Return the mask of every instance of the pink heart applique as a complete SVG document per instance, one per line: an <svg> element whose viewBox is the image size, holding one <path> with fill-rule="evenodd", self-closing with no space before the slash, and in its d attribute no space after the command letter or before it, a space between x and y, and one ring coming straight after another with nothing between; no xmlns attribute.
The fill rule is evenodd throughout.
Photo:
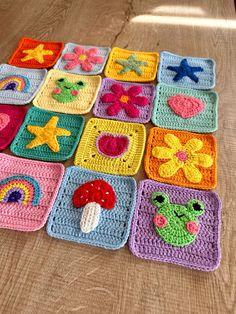
<svg viewBox="0 0 236 314"><path fill-rule="evenodd" d="M107 157L113 158L117 158L122 156L128 149L129 144L129 140L128 136L117 134L104 133L97 137L96 145L99 152L101 154Z"/></svg>
<svg viewBox="0 0 236 314"><path fill-rule="evenodd" d="M0 131L4 129L8 124L10 122L10 118L9 115L8 115L4 113L0 113Z"/></svg>
<svg viewBox="0 0 236 314"><path fill-rule="evenodd" d="M185 119L193 117L200 113L205 108L205 104L197 98L179 94L179 95L172 96L168 98L167 102L170 107L176 114Z"/></svg>

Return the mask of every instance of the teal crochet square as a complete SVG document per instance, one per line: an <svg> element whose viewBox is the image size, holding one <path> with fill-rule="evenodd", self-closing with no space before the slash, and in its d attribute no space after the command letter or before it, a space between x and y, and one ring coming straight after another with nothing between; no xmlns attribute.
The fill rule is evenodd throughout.
<svg viewBox="0 0 236 314"><path fill-rule="evenodd" d="M36 108L31 108L28 112L24 121L17 135L11 145L10 149L15 155L28 158L49 161L64 161L70 158L73 154L79 142L84 125L84 117L77 115L69 115L56 113Z"/></svg>
<svg viewBox="0 0 236 314"><path fill-rule="evenodd" d="M203 91L177 87L160 83L157 86L157 90L152 117L152 122L157 126L169 129L185 130L188 131L202 133L208 133L216 131L218 126L218 94L212 91ZM178 103L177 112L175 106L170 107L170 98ZM184 113L191 115L194 111L194 116L183 118ZM199 101L204 104L204 108L199 109Z"/></svg>
<svg viewBox="0 0 236 314"><path fill-rule="evenodd" d="M96 172L73 166L67 169L62 182L59 192L48 221L47 228L47 233L53 237L70 241L102 247L108 249L118 249L125 245L129 236L132 218L136 201L136 182L134 178L111 175ZM93 192L92 188L96 184L93 180L103 180L112 188L115 193L115 202L109 210L103 205L101 205L101 211L98 224L95 229L88 233L82 232L80 224L82 215L86 205L80 206L77 209L73 204L73 197L75 190L83 188L83 185L88 183L84 192L86 195L86 203L91 202L99 202L99 197L104 198L108 193L104 185L99 191ZM77 198L82 199L83 195Z"/></svg>

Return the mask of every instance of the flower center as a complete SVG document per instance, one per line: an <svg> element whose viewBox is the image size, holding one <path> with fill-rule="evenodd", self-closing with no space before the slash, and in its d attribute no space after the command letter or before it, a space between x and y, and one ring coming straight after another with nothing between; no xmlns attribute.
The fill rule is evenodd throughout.
<svg viewBox="0 0 236 314"><path fill-rule="evenodd" d="M119 100L124 103L127 103L129 99L129 97L125 95L122 95Z"/></svg>
<svg viewBox="0 0 236 314"><path fill-rule="evenodd" d="M186 152L182 151L178 151L175 155L180 161L186 161L188 158L188 156Z"/></svg>
<svg viewBox="0 0 236 314"><path fill-rule="evenodd" d="M87 56L83 54L79 56L79 60L83 61L86 60Z"/></svg>

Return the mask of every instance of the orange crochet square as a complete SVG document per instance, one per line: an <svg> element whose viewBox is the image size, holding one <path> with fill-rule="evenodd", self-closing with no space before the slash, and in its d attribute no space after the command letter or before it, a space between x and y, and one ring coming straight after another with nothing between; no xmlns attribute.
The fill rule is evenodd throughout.
<svg viewBox="0 0 236 314"><path fill-rule="evenodd" d="M48 42L36 40L29 38L21 38L21 39L15 51L11 57L8 62L10 64L18 67L29 68L49 68L53 66L59 58L64 47L64 43L60 42Z"/></svg>
<svg viewBox="0 0 236 314"><path fill-rule="evenodd" d="M203 134L191 133L186 131L168 130L154 127L150 129L144 162L145 171L148 177L157 181L186 187L202 189L211 189L215 187L217 183L216 147L216 141L215 137L209 134Z"/></svg>

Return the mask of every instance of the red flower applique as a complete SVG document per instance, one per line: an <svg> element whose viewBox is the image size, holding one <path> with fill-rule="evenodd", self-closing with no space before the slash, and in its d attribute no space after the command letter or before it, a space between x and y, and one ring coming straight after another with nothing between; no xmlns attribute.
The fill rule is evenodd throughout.
<svg viewBox="0 0 236 314"><path fill-rule="evenodd" d="M63 56L63 60L69 61L64 67L65 69L70 70L71 70L77 67L77 66L81 66L82 70L88 72L92 71L93 67L93 64L99 64L103 63L104 59L104 58L100 56L96 56L97 52L98 54L98 49L96 48L89 48L88 50L84 50L81 46L76 46L71 53L65 53Z"/></svg>
<svg viewBox="0 0 236 314"><path fill-rule="evenodd" d="M136 96L139 95L142 91L142 87L137 85L132 86L127 90L124 89L122 85L118 84L113 84L111 87L111 91L114 93L110 93L104 94L101 98L102 102L107 103L112 103L107 109L107 114L110 116L117 116L122 109L124 109L127 115L132 118L136 118L139 117L140 112L138 108L136 106L144 107L144 106L148 105L149 101L150 100L146 97L142 96Z"/></svg>

